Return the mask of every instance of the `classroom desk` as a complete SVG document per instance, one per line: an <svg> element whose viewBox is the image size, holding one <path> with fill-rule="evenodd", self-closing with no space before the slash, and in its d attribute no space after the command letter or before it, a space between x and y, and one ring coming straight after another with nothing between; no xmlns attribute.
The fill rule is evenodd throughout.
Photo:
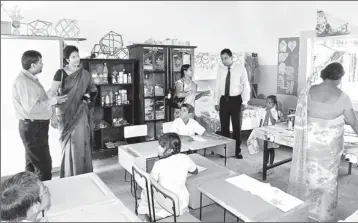
<svg viewBox="0 0 358 223"><path fill-rule="evenodd" d="M197 166L198 165L207 169L201 172L196 175L192 175L187 177L186 185L190 195L189 200L189 208L196 209L200 207L200 193L198 189L198 186L208 181L214 180L218 178L224 177L228 177L230 174L230 170L227 168L217 164L210 160L198 154L190 154L189 156ZM209 205L214 203L211 199L204 198L202 205L204 206Z"/></svg>
<svg viewBox="0 0 358 223"><path fill-rule="evenodd" d="M294 140L294 130L287 129L287 123L278 123L280 124L269 126L265 126L254 129L257 137L264 140L263 157L263 180L266 180L267 174L267 170L268 170L286 163L292 161L292 157L287 159L276 162L272 165L268 165L265 161L268 154L268 150L267 146L269 141L282 145L293 148ZM355 153L358 157L358 145L353 145L350 143L345 143L345 151ZM351 173L352 165L353 164L349 163L348 171L349 175Z"/></svg>
<svg viewBox="0 0 358 223"><path fill-rule="evenodd" d="M126 146L130 151L138 156L141 156L145 158L146 160L146 171L149 172L148 165L147 165L149 161L152 161L157 159L158 157L158 148L159 144L158 141L148 141L150 142L146 142L131 144L126 145ZM189 148L183 145L182 144L181 152L188 152L189 150Z"/></svg>
<svg viewBox="0 0 358 223"><path fill-rule="evenodd" d="M91 219L90 213L94 213L92 217L96 219L104 219L120 221L121 220L127 220L136 221L140 220L127 208L121 202L104 183L95 173L90 173L48 181L43 182L49 188L51 195L51 207L47 214L50 221L72 221L81 220L85 218ZM102 210L107 208L111 209L119 207L121 208L116 210L119 215L105 216L107 213L99 211L94 211L95 209Z"/></svg>
<svg viewBox="0 0 358 223"><path fill-rule="evenodd" d="M348 217L343 221L338 221L341 222L358 222L358 210L356 211L351 215Z"/></svg>
<svg viewBox="0 0 358 223"><path fill-rule="evenodd" d="M140 219L124 205L121 201L117 199L112 201L108 203L96 204L91 205L74 209L53 215L49 216L48 219L49 222L141 222L141 219Z"/></svg>
<svg viewBox="0 0 358 223"><path fill-rule="evenodd" d="M233 140L225 137L223 137L220 139L216 139L211 137L205 136L198 136L204 139L206 141L184 141L181 143L185 146L189 148L188 149L192 151L196 151L200 150L205 149L204 153L205 155L206 149L214 147L223 146L224 146L224 153L225 165L226 167L227 155L227 146L230 142L231 144Z"/></svg>
<svg viewBox="0 0 358 223"><path fill-rule="evenodd" d="M228 177L223 178L204 183L198 186L198 190L200 191L200 221L202 217L202 206L203 194L212 200L224 209L224 223L225 221L226 211L231 213L239 219L246 222L261 222L259 221L278 222L288 221L295 222L307 222L308 218L308 205L305 203L286 212L281 211L280 209L263 200L261 197L254 195L247 191L245 191L238 187L226 181Z"/></svg>

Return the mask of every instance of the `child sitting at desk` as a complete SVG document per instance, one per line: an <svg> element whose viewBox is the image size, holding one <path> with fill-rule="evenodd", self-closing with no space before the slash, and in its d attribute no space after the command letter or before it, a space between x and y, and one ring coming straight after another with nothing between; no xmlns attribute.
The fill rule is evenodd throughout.
<svg viewBox="0 0 358 223"><path fill-rule="evenodd" d="M267 97L266 102L266 108L261 114L260 127L265 126L274 125L280 120L277 102L277 97L273 95L271 95ZM252 131L252 132L249 137L247 143L249 153L252 154L259 152L260 148L255 135L255 131ZM268 142L268 155L266 160L265 161L266 163L271 165L274 163L275 153L275 148L279 148L278 144L272 142Z"/></svg>
<svg viewBox="0 0 358 223"><path fill-rule="evenodd" d="M185 185L188 173L197 175L198 171L196 164L192 161L188 155L180 153L181 149L181 141L179 135L175 133L164 133L159 139L159 145L158 150L159 160L156 161L151 172L151 177L165 188L178 196L179 200L179 213L181 216L184 212L189 211L188 207L189 203L189 193ZM149 214L148 203L146 194L143 189L141 196L141 200L138 209L138 214ZM156 218L163 218L173 215L164 209L159 204L155 204L155 214Z"/></svg>
<svg viewBox="0 0 358 223"><path fill-rule="evenodd" d="M217 139L221 139L223 137L206 132L205 128L200 125L197 121L193 119L194 115L194 108L192 105L188 104L183 104L180 110L180 117L177 118L173 121L171 131L176 133L179 134L180 138L184 140L191 141L195 140L191 137L195 135L195 134L207 136Z"/></svg>

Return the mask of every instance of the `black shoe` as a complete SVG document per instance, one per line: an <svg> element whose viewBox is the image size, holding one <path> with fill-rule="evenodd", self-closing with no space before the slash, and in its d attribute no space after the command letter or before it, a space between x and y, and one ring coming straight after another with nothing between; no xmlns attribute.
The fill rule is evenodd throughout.
<svg viewBox="0 0 358 223"><path fill-rule="evenodd" d="M238 159L243 159L243 156L241 154L237 154L236 157Z"/></svg>

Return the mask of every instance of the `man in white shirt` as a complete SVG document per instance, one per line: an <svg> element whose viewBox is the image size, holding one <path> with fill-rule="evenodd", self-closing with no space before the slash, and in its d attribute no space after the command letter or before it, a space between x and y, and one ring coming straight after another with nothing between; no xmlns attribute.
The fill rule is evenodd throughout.
<svg viewBox="0 0 358 223"><path fill-rule="evenodd" d="M229 129L230 121L230 116L232 123L234 138L236 141L236 156L238 159L242 159L241 148L240 149L241 141L240 135L241 129L241 111L245 110L250 99L250 85L248 80L247 73L246 69L243 64L234 63L233 60L232 53L230 49L223 49L221 52L221 59L224 65L225 66L219 66L218 72L216 80L215 96L216 102L215 108L219 113L221 125L221 131L224 137L229 137L230 133L230 127Z"/></svg>

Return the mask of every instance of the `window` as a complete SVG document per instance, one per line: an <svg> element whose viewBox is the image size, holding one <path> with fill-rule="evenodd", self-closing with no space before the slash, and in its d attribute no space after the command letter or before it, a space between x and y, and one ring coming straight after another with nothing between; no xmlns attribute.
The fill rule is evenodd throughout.
<svg viewBox="0 0 358 223"><path fill-rule="evenodd" d="M308 49L308 53L309 63L312 63L307 65L308 69L307 78L310 77L312 78L314 85L322 82L320 75L321 70L327 65L333 62L340 62L343 66L345 70L345 74L342 79L342 83L340 88L349 95L353 103L355 110L358 111L358 68L357 64L358 56L358 36L336 36L332 37L316 38L309 40L310 49Z"/></svg>

